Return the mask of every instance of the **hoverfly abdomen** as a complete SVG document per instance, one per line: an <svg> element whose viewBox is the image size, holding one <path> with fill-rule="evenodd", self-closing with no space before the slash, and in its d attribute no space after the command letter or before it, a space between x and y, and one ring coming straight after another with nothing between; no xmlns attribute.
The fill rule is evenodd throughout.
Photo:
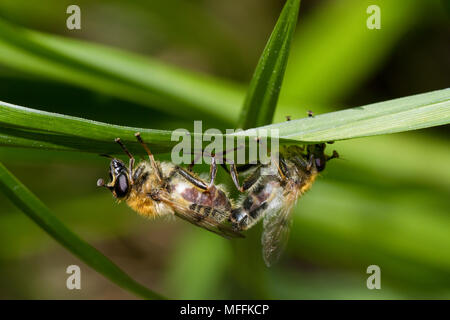
<svg viewBox="0 0 450 320"><path fill-rule="evenodd" d="M267 202L263 202L261 205L255 208L249 212L249 214L254 220L259 218L267 207L268 207L268 203Z"/></svg>
<svg viewBox="0 0 450 320"><path fill-rule="evenodd" d="M228 216L227 212L226 211L222 211L212 207L196 204L195 203L190 205L190 209L195 212L198 213L198 220L201 220L207 217L210 217L219 223L223 222Z"/></svg>
<svg viewBox="0 0 450 320"><path fill-rule="evenodd" d="M231 209L231 203L228 197L225 192L221 190L214 186L213 186L207 191L203 191L193 186L193 187L186 188L180 193L184 200L200 205L212 207L222 209L227 211Z"/></svg>
<svg viewBox="0 0 450 320"><path fill-rule="evenodd" d="M265 212L272 202L272 200L282 189L279 180L273 176L267 176L260 179L253 189L249 191L245 198L241 202L238 208L234 209L231 214L230 219L236 229L245 230L251 227L259 221L263 217Z"/></svg>

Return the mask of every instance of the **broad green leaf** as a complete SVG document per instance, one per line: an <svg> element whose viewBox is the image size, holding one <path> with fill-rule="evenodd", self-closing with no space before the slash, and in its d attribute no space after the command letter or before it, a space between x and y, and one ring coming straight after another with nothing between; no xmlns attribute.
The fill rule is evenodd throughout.
<svg viewBox="0 0 450 320"><path fill-rule="evenodd" d="M163 299L161 295L155 293L136 282L96 249L80 238L58 220L43 203L0 163L0 188L17 207L18 207L38 225L57 241L75 255L95 270L121 287L132 292L141 297L149 299Z"/></svg>
<svg viewBox="0 0 450 320"><path fill-rule="evenodd" d="M386 59L395 49L399 39L413 27L420 29L421 18L431 11L436 1L410 0L379 0L375 1L367 0L341 0L322 2L313 9L311 13L300 20L293 42L284 82L280 95L280 102L283 106L291 104L297 107L285 108L277 108L276 119L283 121L286 115L297 116L304 115L308 109L318 112L329 109L331 103L335 103L345 98L362 84L372 74L377 71ZM367 28L366 22L370 15L366 13L368 7L373 4L380 6L381 16L381 29L372 30Z"/></svg>
<svg viewBox="0 0 450 320"><path fill-rule="evenodd" d="M208 117L232 123L236 121L242 100L242 92L240 87L227 81L187 71L160 63L149 58L100 45L37 32L14 26L0 19L0 64L27 74L34 75L78 86L153 108L174 115L183 115L193 120L201 111L203 120Z"/></svg>
<svg viewBox="0 0 450 320"><path fill-rule="evenodd" d="M280 137L286 142L300 142L311 143L333 141L377 135L394 133L442 125L450 123L450 88L435 91L372 104L344 110L266 126L256 130L258 136L270 136L273 129L278 129ZM250 131L244 131L238 135L249 135Z"/></svg>
<svg viewBox="0 0 450 320"><path fill-rule="evenodd" d="M211 63L221 64L225 59L229 68L238 70L243 63L235 37L229 32L228 27L209 12L209 7L198 1L173 0L129 1L114 0L103 2L88 0L78 0L77 5L85 12L95 12L95 14L87 14L82 16L82 25L86 26L76 32L77 37L84 38L93 38L92 33L95 33L94 38L111 43L117 43L123 47L132 46L138 41L145 47L146 51L158 52L162 49L175 46L195 50L202 48L202 58ZM0 4L0 15L6 16L9 21L30 29L49 30L70 35L71 31L66 31L60 26L66 18L62 13L72 3L67 0L46 0L44 7L39 1L31 0L2 0ZM111 23L105 21L113 21L119 27L120 36L111 27ZM103 10L96 10L100 4Z"/></svg>
<svg viewBox="0 0 450 320"><path fill-rule="evenodd" d="M300 4L300 0L287 0L278 20L259 61L248 89L242 112L241 113L238 128L246 129L271 123L278 99L289 54L291 41L295 30Z"/></svg>

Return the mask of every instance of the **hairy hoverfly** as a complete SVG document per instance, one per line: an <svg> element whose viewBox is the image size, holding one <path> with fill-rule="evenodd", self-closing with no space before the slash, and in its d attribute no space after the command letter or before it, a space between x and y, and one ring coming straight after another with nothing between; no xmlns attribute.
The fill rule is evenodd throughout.
<svg viewBox="0 0 450 320"><path fill-rule="evenodd" d="M278 259L286 244L292 222L292 211L296 202L312 185L319 173L325 169L326 162L339 156L335 150L331 156L324 155L325 143L306 146L306 150L297 146L288 146L281 150L277 161L273 161L266 165L258 165L240 186L238 172L236 165L231 165L230 174L237 189L246 194L232 211L230 218L234 230L238 232L249 229L263 218L263 231L262 235L263 257L268 267Z"/></svg>
<svg viewBox="0 0 450 320"><path fill-rule="evenodd" d="M110 182L106 184L102 178L97 181L97 185L108 188L116 199L120 201L124 200L130 207L141 215L151 218L170 215L175 215L191 223L228 238L235 237L243 237L241 233L227 224L232 208L232 203L224 189L214 184L217 168L213 157L210 173L210 181L206 182L195 174L169 162L160 162L155 160L149 148L143 141L139 133L135 133L136 137L148 154L149 160L141 162L136 167L134 158L119 138L115 139L129 158L129 164L128 168L120 159L112 158L110 165Z"/></svg>

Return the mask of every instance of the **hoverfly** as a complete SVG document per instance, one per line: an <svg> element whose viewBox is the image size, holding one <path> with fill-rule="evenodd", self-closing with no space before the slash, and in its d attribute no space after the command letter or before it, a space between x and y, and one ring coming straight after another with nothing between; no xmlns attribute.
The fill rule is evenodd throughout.
<svg viewBox="0 0 450 320"><path fill-rule="evenodd" d="M210 181L208 183L191 172L169 162L159 162L155 160L150 150L141 138L140 133L135 134L138 142L143 146L150 160L139 163L136 167L134 158L119 138L115 140L129 157L129 168L120 160L113 157L110 163L110 182L106 184L102 178L97 181L97 185L108 188L116 199L120 201L124 200L132 209L141 215L151 218L170 215L175 215L193 224L204 228L227 238L243 236L239 231L226 224L231 213L232 203L224 189L214 184L217 171L215 158L211 158Z"/></svg>
<svg viewBox="0 0 450 320"><path fill-rule="evenodd" d="M263 231L262 236L263 258L268 267L279 259L288 239L290 227L292 223L292 215L293 207L298 199L311 187L319 172L323 171L328 160L340 157L335 150L331 156L324 155L325 143L306 146L306 150L297 146L289 146L281 150L278 160L265 165L259 165L240 186L237 167L232 163L230 173L237 190L247 193L232 211L230 218L233 229L238 232L249 229L263 218Z"/></svg>

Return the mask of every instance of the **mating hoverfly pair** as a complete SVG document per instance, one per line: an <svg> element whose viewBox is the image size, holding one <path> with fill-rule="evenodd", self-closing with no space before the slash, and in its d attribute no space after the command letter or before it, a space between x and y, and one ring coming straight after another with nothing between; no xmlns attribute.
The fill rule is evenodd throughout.
<svg viewBox="0 0 450 320"><path fill-rule="evenodd" d="M125 201L130 207L141 215L151 218L175 215L191 223L227 238L243 237L241 232L250 228L263 218L264 231L262 235L263 257L267 267L278 259L287 241L292 218L293 207L299 197L309 189L317 176L325 167L326 161L339 156L335 150L332 156L324 155L325 144L314 144L301 148L297 146L289 146L280 151L278 160L265 165L261 164L254 165L251 172L241 185L239 181L240 168L231 163L229 172L235 186L244 196L235 204L223 187L215 184L217 169L215 158L211 157L209 183L190 171L169 162L160 162L155 160L150 150L139 134L135 133L136 138L148 154L149 161L143 161L136 166L134 158L119 138L115 140L129 157L128 167L120 160L113 157L110 163L110 182L106 184L102 178L97 181L97 185L108 188L116 199Z"/></svg>

